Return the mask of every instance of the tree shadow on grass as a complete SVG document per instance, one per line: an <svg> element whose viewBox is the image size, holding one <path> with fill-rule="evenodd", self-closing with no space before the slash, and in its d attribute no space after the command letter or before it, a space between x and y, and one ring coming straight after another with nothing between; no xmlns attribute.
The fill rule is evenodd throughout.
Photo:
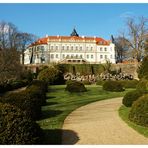
<svg viewBox="0 0 148 148"><path fill-rule="evenodd" d="M54 96L48 96L45 98L50 99L57 98Z"/></svg>
<svg viewBox="0 0 148 148"><path fill-rule="evenodd" d="M52 117L55 117L60 114L64 112L63 111L57 110L45 110L43 111L42 112L42 118L41 116L40 120Z"/></svg>
<svg viewBox="0 0 148 148"><path fill-rule="evenodd" d="M59 103L55 102L46 102L45 106L51 105L55 105Z"/></svg>
<svg viewBox="0 0 148 148"><path fill-rule="evenodd" d="M69 145L75 144L79 139L79 138L75 132L71 130L55 129L51 130L43 130L44 135L43 140L43 144L46 145L60 145L64 144ZM62 138L64 135L64 139ZM67 138L69 139L66 139Z"/></svg>

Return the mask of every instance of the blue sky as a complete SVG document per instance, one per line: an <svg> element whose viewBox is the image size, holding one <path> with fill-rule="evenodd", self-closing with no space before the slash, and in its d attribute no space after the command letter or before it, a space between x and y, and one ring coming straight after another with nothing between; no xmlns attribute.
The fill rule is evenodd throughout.
<svg viewBox="0 0 148 148"><path fill-rule="evenodd" d="M94 4L84 4L86 3L78 4L64 4L66 3L58 4L54 4L50 3L46 4L34 4L36 3L30 4L4 4L0 3L0 21L4 21L11 22L17 26L20 31L32 33L40 37L44 37L46 34L51 35L70 35L74 27L74 25L79 35L90 36L97 36L102 37L106 39L110 39L110 34L117 36L121 30L125 31L125 21L127 17L131 16L135 17L136 16L141 16L148 17L148 3L144 4L145 3L131 4L104 4L98 3Z"/></svg>

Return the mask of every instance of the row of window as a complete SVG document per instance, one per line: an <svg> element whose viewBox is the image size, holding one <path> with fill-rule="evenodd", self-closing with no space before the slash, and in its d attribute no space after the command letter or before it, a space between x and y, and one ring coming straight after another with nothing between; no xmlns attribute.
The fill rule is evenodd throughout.
<svg viewBox="0 0 148 148"><path fill-rule="evenodd" d="M66 55L64 54L63 53L62 58L83 58L83 55L72 55L74 54L70 55ZM59 58L59 54L54 54L56 55L52 54L50 56L51 59L58 58ZM106 59L110 57L107 55L100 55L100 59ZM93 59L94 57L94 55L86 55L86 58L89 59ZM110 55L111 60L112 59L112 55Z"/></svg>
<svg viewBox="0 0 148 148"><path fill-rule="evenodd" d="M75 47L73 46L62 46L62 50L72 50L70 51L75 50L77 50L82 51L83 49L83 48L81 45L80 47L76 46ZM59 48L59 46L50 46L50 48L48 49L53 50L58 50ZM107 47L102 48L104 47L99 47L100 51L107 51ZM88 50L92 51L93 49L93 47L86 47L86 50ZM112 50L112 49L111 48L111 50Z"/></svg>

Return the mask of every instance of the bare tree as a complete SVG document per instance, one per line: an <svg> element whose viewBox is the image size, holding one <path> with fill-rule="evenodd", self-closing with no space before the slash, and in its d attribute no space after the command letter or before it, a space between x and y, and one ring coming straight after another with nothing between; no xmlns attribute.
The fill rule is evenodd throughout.
<svg viewBox="0 0 148 148"><path fill-rule="evenodd" d="M19 54L15 49L2 49L4 50L0 50L0 82L3 82L13 78L14 79L18 78L19 77L21 72L22 66L20 65Z"/></svg>
<svg viewBox="0 0 148 148"><path fill-rule="evenodd" d="M131 51L131 55L136 59L137 59L138 62L141 61L142 57L143 57L145 48L144 49L145 34L147 34L148 33L147 22L148 24L148 19L143 17L139 17L137 21L135 18L128 18L127 23L128 30L129 34L129 39L130 45L129 43L129 48Z"/></svg>
<svg viewBox="0 0 148 148"><path fill-rule="evenodd" d="M120 34L117 38L116 37L114 42L115 44L116 54L117 62L121 62L122 64L123 58L124 60L127 56L127 54L129 42L125 37L123 33L121 36Z"/></svg>
<svg viewBox="0 0 148 148"><path fill-rule="evenodd" d="M22 58L21 60L23 61L20 63L24 64L24 52L27 46L36 40L37 38L35 35L28 33L21 32L17 34L17 40L18 50L21 52Z"/></svg>
<svg viewBox="0 0 148 148"><path fill-rule="evenodd" d="M0 22L0 49L3 49L10 48L8 49L15 48L17 47L16 39L18 32L17 28L14 24L5 22Z"/></svg>

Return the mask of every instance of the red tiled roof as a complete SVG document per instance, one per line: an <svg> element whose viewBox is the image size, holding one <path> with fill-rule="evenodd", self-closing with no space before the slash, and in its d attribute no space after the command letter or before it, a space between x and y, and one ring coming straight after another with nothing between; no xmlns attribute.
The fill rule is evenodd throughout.
<svg viewBox="0 0 148 148"><path fill-rule="evenodd" d="M31 46L39 45L43 44L47 44L48 41L50 41L54 40L55 41L60 39L61 41L65 40L63 41L67 40L67 41L71 40L82 41L80 40L84 41L82 40L87 41L94 41L97 43L95 44L102 45L109 45L110 43L110 41L107 41L101 38L95 37L85 37L71 36L49 36L47 37L41 38L39 39L35 42L30 45Z"/></svg>

